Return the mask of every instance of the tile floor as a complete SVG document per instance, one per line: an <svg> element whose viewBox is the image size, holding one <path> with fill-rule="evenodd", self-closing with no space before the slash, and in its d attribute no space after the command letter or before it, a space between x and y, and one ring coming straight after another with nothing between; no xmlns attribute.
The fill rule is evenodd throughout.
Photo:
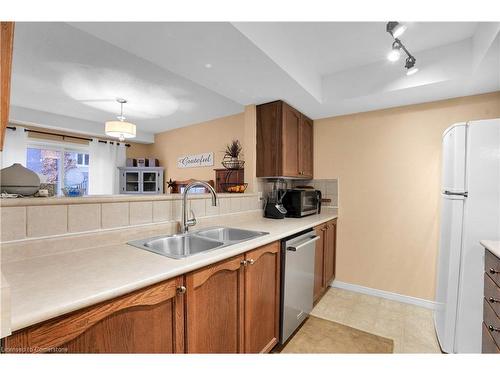
<svg viewBox="0 0 500 375"><path fill-rule="evenodd" d="M325 319L330 320L377 335L392 339L394 343L394 353L441 353L435 334L431 310L424 308L376 297L331 287L313 309L312 315Z"/></svg>

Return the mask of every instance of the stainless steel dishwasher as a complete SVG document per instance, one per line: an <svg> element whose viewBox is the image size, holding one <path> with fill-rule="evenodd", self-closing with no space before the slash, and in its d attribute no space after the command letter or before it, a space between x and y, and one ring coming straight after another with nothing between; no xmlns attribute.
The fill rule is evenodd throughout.
<svg viewBox="0 0 500 375"><path fill-rule="evenodd" d="M307 317L311 311L313 306L314 270L315 242L320 238L315 233L313 229L309 229L293 236L283 239L281 243L281 312L280 337L280 344L284 344Z"/></svg>

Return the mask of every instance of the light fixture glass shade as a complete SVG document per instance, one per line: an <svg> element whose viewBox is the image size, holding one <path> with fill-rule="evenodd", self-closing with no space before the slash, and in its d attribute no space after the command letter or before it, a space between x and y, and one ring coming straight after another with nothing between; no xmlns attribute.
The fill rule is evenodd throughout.
<svg viewBox="0 0 500 375"><path fill-rule="evenodd" d="M409 76L414 74L418 72L419 69L416 67L412 67L408 69L406 73Z"/></svg>
<svg viewBox="0 0 500 375"><path fill-rule="evenodd" d="M114 137L118 138L122 140L123 139L134 138L136 135L136 125L128 122L122 121L106 121L105 124L105 133L107 136Z"/></svg>
<svg viewBox="0 0 500 375"><path fill-rule="evenodd" d="M402 24L397 24L399 25L396 25L392 32L392 34L394 38L398 38L400 36L406 31L407 28L408 27Z"/></svg>
<svg viewBox="0 0 500 375"><path fill-rule="evenodd" d="M401 54L399 49L393 49L388 53L387 58L389 61L394 62L400 59Z"/></svg>

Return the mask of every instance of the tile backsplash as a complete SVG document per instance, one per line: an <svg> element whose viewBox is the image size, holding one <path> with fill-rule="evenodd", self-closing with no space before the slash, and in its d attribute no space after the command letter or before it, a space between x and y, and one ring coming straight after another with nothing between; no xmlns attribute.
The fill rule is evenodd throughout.
<svg viewBox="0 0 500 375"><path fill-rule="evenodd" d="M179 197L166 196L150 198L146 197L130 197L129 201L125 197L101 199L92 197L86 202L84 198L61 202L53 198L40 198L33 203L25 203L21 200L11 201L0 201L0 242L4 242L34 238L105 230L119 228L124 228L163 222L180 221L182 212L182 203ZM190 197L188 201L188 209L192 209L197 218L215 216L255 210L262 208L258 194L221 194L215 207L211 203L211 199L208 195Z"/></svg>
<svg viewBox="0 0 500 375"><path fill-rule="evenodd" d="M312 186L317 190L320 190L322 193L322 199L330 199L330 202L322 204L326 206L338 207L339 198L338 197L338 179L315 179L306 181L292 180L292 186L294 187L303 185Z"/></svg>
<svg viewBox="0 0 500 375"><path fill-rule="evenodd" d="M314 179L312 180L283 180L286 182L287 188L293 188L299 186L312 186L313 188L322 192L322 198L331 200L322 204L326 206L338 207L339 200L338 187L338 179ZM264 179L258 179L258 183L257 185L260 192L262 192L262 196L266 197L268 192L272 189L272 183L271 183Z"/></svg>

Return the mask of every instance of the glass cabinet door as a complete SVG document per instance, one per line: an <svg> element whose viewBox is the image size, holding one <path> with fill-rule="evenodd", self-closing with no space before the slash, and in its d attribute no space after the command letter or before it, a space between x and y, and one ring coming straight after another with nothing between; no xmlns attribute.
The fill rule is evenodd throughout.
<svg viewBox="0 0 500 375"><path fill-rule="evenodd" d="M156 192L157 188L157 172L143 172L143 182L142 180L143 186L143 192Z"/></svg>
<svg viewBox="0 0 500 375"><path fill-rule="evenodd" d="M128 192L139 192L140 176L139 172L125 172L125 191Z"/></svg>

